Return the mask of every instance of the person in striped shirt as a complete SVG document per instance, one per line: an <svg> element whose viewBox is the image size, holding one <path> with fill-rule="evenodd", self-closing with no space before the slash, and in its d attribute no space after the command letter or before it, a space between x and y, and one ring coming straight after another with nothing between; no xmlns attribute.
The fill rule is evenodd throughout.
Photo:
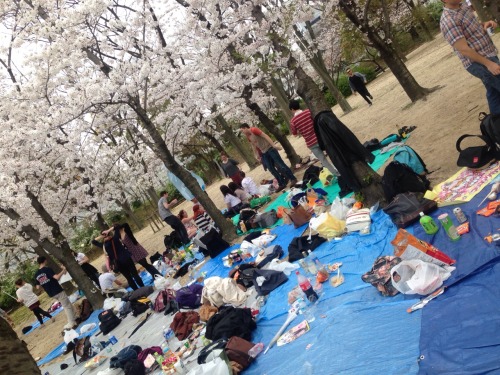
<svg viewBox="0 0 500 375"><path fill-rule="evenodd" d="M496 29L497 25L494 21L490 21L480 24L470 7L461 0L442 0L444 7L440 22L440 27L445 39L451 45L467 71L482 81L487 91L486 96L491 114L500 114L500 61L497 55L498 52L486 30L491 27Z"/></svg>
<svg viewBox="0 0 500 375"><path fill-rule="evenodd" d="M291 100L289 103L289 108L293 115L290 124L292 134L295 136L301 135L304 139L307 146L325 168L326 168L335 176L339 176L339 173L335 167L329 162L324 153L319 147L317 138L315 133L313 120L309 109L301 110L300 107L300 102L297 100Z"/></svg>

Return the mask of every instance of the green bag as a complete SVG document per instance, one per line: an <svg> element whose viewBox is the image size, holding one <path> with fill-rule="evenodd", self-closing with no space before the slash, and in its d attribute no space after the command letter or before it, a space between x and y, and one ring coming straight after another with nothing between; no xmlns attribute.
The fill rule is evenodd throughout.
<svg viewBox="0 0 500 375"><path fill-rule="evenodd" d="M253 208L259 207L271 201L271 197L269 196L262 196L264 197L257 198L253 198L250 202L250 207Z"/></svg>

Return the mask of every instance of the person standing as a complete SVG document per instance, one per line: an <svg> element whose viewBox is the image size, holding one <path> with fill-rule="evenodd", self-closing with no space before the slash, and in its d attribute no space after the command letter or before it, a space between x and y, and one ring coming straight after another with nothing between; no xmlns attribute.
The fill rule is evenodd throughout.
<svg viewBox="0 0 500 375"><path fill-rule="evenodd" d="M474 76L480 79L486 88L486 97L488 102L490 114L500 115L500 61L497 55L498 52L486 30L491 27L496 29L497 25L494 21L490 21L480 24L474 14L472 9L460 0L442 0L444 7L440 22L440 27L445 39L451 45L467 71Z"/></svg>
<svg viewBox="0 0 500 375"><path fill-rule="evenodd" d="M168 193L165 191L160 191L160 198L158 202L158 209L159 215L163 221L164 221L169 225L176 231L179 236L182 243L187 245L190 241L186 228L180 219L170 211L170 208L178 202L177 199L173 199L169 204L168 199Z"/></svg>
<svg viewBox="0 0 500 375"><path fill-rule="evenodd" d="M338 176L339 173L335 167L329 162L324 153L319 146L315 131L314 130L314 123L309 109L301 110L300 107L300 102L297 100L291 100L289 103L289 108L293 115L290 123L292 135L296 136L299 134L304 138L306 145L321 163L323 167L327 168L333 176Z"/></svg>
<svg viewBox="0 0 500 375"><path fill-rule="evenodd" d="M99 273L97 269L91 264L90 263L89 258L83 253L76 253L75 251L71 251L75 259L87 276L99 287L99 278L98 280Z"/></svg>
<svg viewBox="0 0 500 375"><path fill-rule="evenodd" d="M16 292L17 298L17 302L22 303L32 311L41 325L44 324L43 320L43 316L53 320L54 322L54 318L46 311L41 308L39 300L35 293L33 291L33 286L20 278L15 281Z"/></svg>
<svg viewBox="0 0 500 375"><path fill-rule="evenodd" d="M267 167L273 176L277 179L279 186L276 191L280 191L284 189L288 181L290 181L290 186L293 186L298 182L292 171L284 162L278 152L282 147L275 147L271 138L257 127L250 127L248 124L244 123L240 125L241 132L246 136L252 147L255 157L262 162L261 163Z"/></svg>
<svg viewBox="0 0 500 375"><path fill-rule="evenodd" d="M130 254L132 259L134 263L140 264L154 279L155 275L162 276L160 272L151 264L147 262L148 253L142 245L138 242L133 233L128 223L123 223L125 224L120 224L114 227L120 232L120 237L123 243Z"/></svg>
<svg viewBox="0 0 500 375"><path fill-rule="evenodd" d="M145 285L139 275L129 252L122 243L119 227L113 227L102 232L101 236L97 237L93 242L94 246L99 246L103 249L107 264L109 265L108 268L114 272L120 272L126 279L130 287L135 290ZM97 242L104 238L104 243Z"/></svg>
<svg viewBox="0 0 500 375"><path fill-rule="evenodd" d="M229 158L226 154L221 154L221 167L224 172L225 176L231 178L233 182L237 184L239 186L241 186L242 176L241 178L240 170L238 166L238 162L234 160Z"/></svg>
<svg viewBox="0 0 500 375"><path fill-rule="evenodd" d="M366 76L358 72L354 72L349 68L346 72L348 76L349 85L352 92L355 96L358 92L371 107L372 103L369 99L373 99L372 95L368 91L366 87L367 79L366 81Z"/></svg>
<svg viewBox="0 0 500 375"><path fill-rule="evenodd" d="M62 265L60 273L56 274L51 268L47 267L47 261L46 257L40 256L36 259L39 266L38 270L35 274L35 279L36 287L38 290L41 286L49 296L54 298L61 303L62 306L67 317L67 324L63 327L67 329L75 328L77 326L73 307L68 297L58 281L63 275L67 273L66 268Z"/></svg>

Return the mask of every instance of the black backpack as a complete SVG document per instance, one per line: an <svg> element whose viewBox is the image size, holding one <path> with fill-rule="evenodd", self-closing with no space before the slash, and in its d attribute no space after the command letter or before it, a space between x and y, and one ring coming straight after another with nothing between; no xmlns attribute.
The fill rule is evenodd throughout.
<svg viewBox="0 0 500 375"><path fill-rule="evenodd" d="M321 168L317 166L313 165L312 165L307 168L305 172L302 181L303 179L302 188L306 188L307 184L313 185L317 182L319 181L319 175L321 171Z"/></svg>
<svg viewBox="0 0 500 375"><path fill-rule="evenodd" d="M165 248L170 249L177 249L183 245L182 241L178 232L174 230L174 231L169 234L170 235L165 235L164 240L164 244Z"/></svg>
<svg viewBox="0 0 500 375"><path fill-rule="evenodd" d="M425 176L416 174L410 167L405 164L402 164L396 161L392 161L386 168L382 180L382 185L388 203L392 201L392 200L397 194L411 192L420 192L424 193L428 190L430 183Z"/></svg>
<svg viewBox="0 0 500 375"><path fill-rule="evenodd" d="M108 334L110 332L121 323L121 321L114 313L111 309L103 311L99 314L98 318L100 322L99 325L101 330L104 335Z"/></svg>
<svg viewBox="0 0 500 375"><path fill-rule="evenodd" d="M487 114L482 111L479 115L480 122L480 128L482 135L486 138L486 142L492 147L494 151L495 159L500 159L500 115Z"/></svg>

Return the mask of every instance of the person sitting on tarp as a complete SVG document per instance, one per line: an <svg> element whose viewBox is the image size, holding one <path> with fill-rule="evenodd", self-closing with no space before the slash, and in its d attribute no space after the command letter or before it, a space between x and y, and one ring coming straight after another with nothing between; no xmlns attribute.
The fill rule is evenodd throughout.
<svg viewBox="0 0 500 375"><path fill-rule="evenodd" d="M224 201L227 207L227 211L224 214L224 216L229 218L234 216L239 213L239 211L245 206L242 202L231 190L227 185L220 186L220 190L224 197Z"/></svg>
<svg viewBox="0 0 500 375"><path fill-rule="evenodd" d="M198 230L198 229L194 222L194 217L189 217L186 211L185 210L181 210L178 215L178 217L181 221L185 227L187 232L190 239L195 236Z"/></svg>
<svg viewBox="0 0 500 375"><path fill-rule="evenodd" d="M245 174L242 170L240 173L241 177L242 175L242 180L241 185L245 192L253 197L258 197L259 195L259 189L254 181L251 177L245 175Z"/></svg>
<svg viewBox="0 0 500 375"><path fill-rule="evenodd" d="M228 185L229 189L231 189L235 196L240 199L243 204L248 204L251 197L241 188L235 183L234 182L230 182Z"/></svg>

